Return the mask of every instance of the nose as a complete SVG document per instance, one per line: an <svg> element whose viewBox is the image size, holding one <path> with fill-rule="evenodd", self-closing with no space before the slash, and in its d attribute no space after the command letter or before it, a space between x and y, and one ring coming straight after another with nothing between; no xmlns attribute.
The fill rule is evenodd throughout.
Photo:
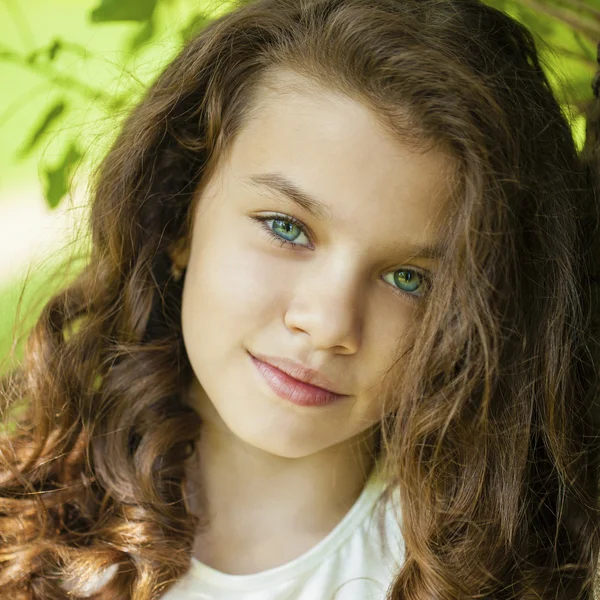
<svg viewBox="0 0 600 600"><path fill-rule="evenodd" d="M331 261L331 265L314 264L301 276L294 278L294 288L290 298L290 305L285 314L285 325L293 332L302 332L310 336L313 349L336 349L337 353L352 354L357 352L360 345L364 319L363 315L364 295L360 290L360 282L359 273L348 263L356 261L345 260Z"/></svg>

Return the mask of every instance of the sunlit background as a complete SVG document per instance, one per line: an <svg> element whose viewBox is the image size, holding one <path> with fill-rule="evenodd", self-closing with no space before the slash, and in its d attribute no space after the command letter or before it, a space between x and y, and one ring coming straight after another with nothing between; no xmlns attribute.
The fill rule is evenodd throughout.
<svg viewBox="0 0 600 600"><path fill-rule="evenodd" d="M0 0L0 360L14 347L20 353L12 332L18 316L24 327L34 322L42 300L49 297L60 282L47 279L48 270L68 253L84 252L87 240L85 236L87 189L91 174L115 136L123 117L166 63L175 56L182 44L213 18L232 9L236 0ZM537 36L550 80L572 125L579 146L583 142L584 124L581 113L593 98L591 82L597 68L596 47L600 40L600 0L491 0L486 3L507 12L530 27ZM17 304L26 281L22 312L17 316ZM30 303L35 296L39 304Z"/></svg>

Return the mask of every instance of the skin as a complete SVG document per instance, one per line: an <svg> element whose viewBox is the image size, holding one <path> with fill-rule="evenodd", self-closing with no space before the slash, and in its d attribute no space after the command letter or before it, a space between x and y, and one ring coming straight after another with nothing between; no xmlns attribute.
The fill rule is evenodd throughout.
<svg viewBox="0 0 600 600"><path fill-rule="evenodd" d="M186 398L204 419L196 455L190 460L187 488L191 509L202 505L210 517L210 526L198 535L193 556L224 573L248 574L282 565L306 552L328 534L356 501L374 464L372 454L374 435L383 413L383 398L378 393L379 381L401 348L417 331L417 301L397 293L393 273L405 267L435 273L436 259L412 258L406 251L389 249L393 245L434 243L448 194L448 156L437 150L420 156L393 139L366 107L344 96L324 90L290 72L281 72L274 86L261 88L257 112L241 130L198 200L189 250L172 255L179 266L187 266L183 290L182 323L185 347L196 377ZM280 398L269 389L247 352L292 358L326 374L348 398L323 407L300 407ZM243 181L249 175L269 172L280 172L330 208L332 220L320 220L281 196ZM248 217L274 213L273 219L292 216L301 221L309 237L295 227L287 231L273 221L257 223ZM300 247L281 246L260 227L269 226ZM415 285L404 282L404 291Z"/></svg>

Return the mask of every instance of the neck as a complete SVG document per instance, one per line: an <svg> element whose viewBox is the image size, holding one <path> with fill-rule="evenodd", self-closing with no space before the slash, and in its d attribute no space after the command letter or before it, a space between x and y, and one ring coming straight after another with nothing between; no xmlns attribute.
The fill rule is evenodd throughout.
<svg viewBox="0 0 600 600"><path fill-rule="evenodd" d="M191 400L201 413L203 423L195 454L190 458L186 485L190 507L208 525L197 537L194 556L206 564L221 571L237 573L254 572L282 564L304 553L326 536L339 522L357 500L375 463L375 446L378 430L373 427L356 438L298 458L278 456L246 443L231 432L217 415L213 406L196 384ZM238 549L236 558L231 556L231 547Z"/></svg>

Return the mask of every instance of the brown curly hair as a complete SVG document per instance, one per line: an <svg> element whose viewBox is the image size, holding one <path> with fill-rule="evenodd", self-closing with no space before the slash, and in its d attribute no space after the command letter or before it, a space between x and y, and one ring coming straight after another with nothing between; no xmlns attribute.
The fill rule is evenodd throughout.
<svg viewBox="0 0 600 600"><path fill-rule="evenodd" d="M171 277L171 251L191 238L193 205L221 157L251 113L255 92L279 66L292 70L329 89L341 92L370 108L392 134L419 147L445 145L455 157L457 186L451 216L441 234L446 250L423 313L420 334L385 387L393 416L382 421L380 435L388 491L400 489L406 559L388 589L387 599L590 599L600 546L598 499L600 423L597 407L597 296L594 288L597 251L600 116L596 104L591 108L585 149L578 154L569 125L544 74L531 32L505 14L476 0L259 0L244 3L206 26L162 73L130 116L100 168L91 203L91 247L84 269L48 302L30 333L22 363L1 381L6 431L0 441L0 590L14 600L67 598L61 580L74 583L72 597L84 596L80 583L113 564L117 574L91 597L99 599L155 600L189 569L193 542L202 520L191 513L184 497L184 463L194 450L201 420L181 397L193 377L182 339L180 316L182 282Z"/></svg>

